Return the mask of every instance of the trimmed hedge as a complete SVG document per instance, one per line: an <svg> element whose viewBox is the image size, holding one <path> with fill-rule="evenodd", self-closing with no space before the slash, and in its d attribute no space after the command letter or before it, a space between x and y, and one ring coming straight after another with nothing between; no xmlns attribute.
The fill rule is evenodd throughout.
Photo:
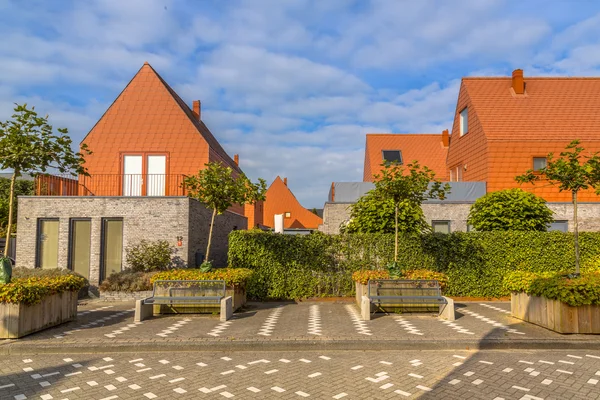
<svg viewBox="0 0 600 400"><path fill-rule="evenodd" d="M236 267L252 269L255 273L248 283L247 291L249 296L256 299L276 298L289 299L323 296L353 296L352 272L367 269L381 270L393 260L394 235L380 234L326 235L316 232L310 235L280 235L266 232L248 231L233 231L229 238L229 264ZM551 272L574 270L574 243L572 234L559 232L460 232L445 234L404 235L399 238L399 264L403 270L417 270L424 269L445 273L448 278L447 295L492 298L506 297L509 293L503 285L503 276L512 271ZM581 257L584 268L595 269L600 265L600 233L586 232L580 234Z"/></svg>
<svg viewBox="0 0 600 400"><path fill-rule="evenodd" d="M223 269L218 269L207 272L203 272L198 269L179 269L159 272L155 274L150 278L150 282L153 283L157 280L224 280L227 286L244 286L253 274L253 271L249 269L239 268L225 268Z"/></svg>
<svg viewBox="0 0 600 400"><path fill-rule="evenodd" d="M153 286L151 282L152 276L157 272L139 272L127 269L120 272L109 275L108 278L103 281L99 287L99 290L103 292L112 291L132 292L153 290Z"/></svg>
<svg viewBox="0 0 600 400"><path fill-rule="evenodd" d="M41 277L17 278L12 280L9 284L0 285L0 303L11 303L15 304L22 303L26 305L33 305L41 302L43 298L51 295L71 291L78 291L82 288L87 285L87 280L81 276L74 274L64 274L66 275Z"/></svg>
<svg viewBox="0 0 600 400"><path fill-rule="evenodd" d="M594 305L600 305L600 272L583 273L579 278L570 278L563 273L543 273L539 274L528 272L517 271L508 274L505 278L504 283L505 289L511 292L524 292L532 296L545 297L549 299L558 300L571 306Z"/></svg>

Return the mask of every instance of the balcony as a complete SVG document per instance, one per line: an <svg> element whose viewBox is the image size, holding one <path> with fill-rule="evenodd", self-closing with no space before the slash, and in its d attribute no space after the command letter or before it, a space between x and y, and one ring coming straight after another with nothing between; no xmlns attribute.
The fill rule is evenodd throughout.
<svg viewBox="0 0 600 400"><path fill-rule="evenodd" d="M186 196L187 192L184 185L184 174L126 174L122 175L114 174L102 174L76 177L69 175L49 175L45 174L36 176L35 181L35 195L40 196Z"/></svg>

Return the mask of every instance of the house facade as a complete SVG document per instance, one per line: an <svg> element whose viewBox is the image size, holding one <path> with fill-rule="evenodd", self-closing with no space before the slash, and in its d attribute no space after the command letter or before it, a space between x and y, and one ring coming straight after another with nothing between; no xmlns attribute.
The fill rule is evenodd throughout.
<svg viewBox="0 0 600 400"><path fill-rule="evenodd" d="M241 173L238 156L230 157L201 119L201 105L199 99L188 106L149 64L145 63L83 140L92 152L84 163L90 176L69 177L41 175L36 182L36 196L21 197L18 217L17 266L47 268L68 267L87 277L92 285L97 285L112 272L121 271L126 265L126 248L143 240L166 240L172 245L175 257L180 263L192 266L200 263L206 248L206 239L210 221L210 211L195 200L188 198L184 182L185 175L194 175L209 162L219 162L231 168L235 174ZM211 255L216 266L226 266L227 236L233 229L248 229L248 216L260 223L262 204L255 206L234 206L216 218Z"/></svg>
<svg viewBox="0 0 600 400"><path fill-rule="evenodd" d="M281 179L278 175L266 191L266 199L264 203L264 211L263 222L266 227L274 228L274 219L276 214L283 214L284 218L284 229L293 230L312 230L317 229L323 222L322 218L302 206L298 201L288 186L287 178Z"/></svg>

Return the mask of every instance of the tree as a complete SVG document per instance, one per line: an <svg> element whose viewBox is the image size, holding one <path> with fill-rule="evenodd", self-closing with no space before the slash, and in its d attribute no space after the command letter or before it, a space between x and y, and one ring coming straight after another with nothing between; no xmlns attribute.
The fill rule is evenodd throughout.
<svg viewBox="0 0 600 400"><path fill-rule="evenodd" d="M435 173L426 166L421 167L417 161L414 161L407 165L408 174L404 174L405 169L401 164L393 162L389 162L382 164L383 168L381 174L375 175L374 179L375 189L381 195L383 199L390 200L394 206L394 216L395 238L394 263L396 265L398 252L398 215L401 204L405 204L408 206L421 208L421 203L427 199L437 198L443 200L451 187L447 184L443 185L440 181L435 178Z"/></svg>
<svg viewBox="0 0 600 400"><path fill-rule="evenodd" d="M0 236L5 236L8 222L10 191L11 179L4 178L0 178ZM34 194L33 186L34 188L34 182L30 180L17 179L15 183L15 197L13 206L14 208L13 214L15 214L18 209L18 196L26 196ZM11 229L13 233L17 230L14 224L13 224Z"/></svg>
<svg viewBox="0 0 600 400"><path fill-rule="evenodd" d="M8 169L13 171L10 184L7 229L7 244L5 248L4 256L8 256L10 232L12 228L14 209L15 183L18 177L24 172L32 175L52 169L75 176L79 174L88 175L84 165L84 154L91 154L84 143L81 147L81 152L74 152L71 147L72 141L66 128L57 128L58 134L53 133L53 128L48 122L48 116L39 117L32 106L30 110L26 104L16 106L11 119L0 123L0 169Z"/></svg>
<svg viewBox="0 0 600 400"><path fill-rule="evenodd" d="M221 163L212 162L205 164L206 168L199 171L197 175L186 177L184 180L184 186L188 190L189 196L198 200L213 210L210 227L205 260L210 263L209 259L213 228L216 215L224 213L228 208L235 204L241 205L254 203L265 200L266 187L266 183L264 179L259 179L257 183L253 183L242 173L235 177L231 168L223 166Z"/></svg>
<svg viewBox="0 0 600 400"><path fill-rule="evenodd" d="M600 158L597 153L589 155L582 155L584 148L579 146L579 140L575 140L566 146L566 150L560 153L560 158L554 159L554 153L549 153L547 157L547 166L537 171L530 169L526 173L515 178L517 182L522 183L530 182L534 183L544 179L553 185L558 185L559 191L570 191L572 195L572 200L574 208L574 229L575 251L575 275L579 275L580 271L580 258L578 228L577 205L577 197L579 191L592 188L596 189L596 194L600 194Z"/></svg>
<svg viewBox="0 0 600 400"><path fill-rule="evenodd" d="M393 200L384 198L376 189L370 191L359 199L356 203L352 205L349 222L340 228L343 233L395 233L395 209ZM398 213L398 231L405 233L418 233L429 229L429 225L425 221L421 207L414 205L407 201L400 202Z"/></svg>
<svg viewBox="0 0 600 400"><path fill-rule="evenodd" d="M547 206L545 200L531 193L518 189L508 189L489 193L477 200L473 205L470 210L468 221L477 231L506 231L510 230L523 231L546 231L548 224L553 223L553 213Z"/></svg>

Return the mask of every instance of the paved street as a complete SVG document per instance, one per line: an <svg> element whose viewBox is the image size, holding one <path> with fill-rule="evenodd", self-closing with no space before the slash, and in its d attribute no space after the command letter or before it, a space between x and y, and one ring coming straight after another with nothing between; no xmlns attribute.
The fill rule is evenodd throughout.
<svg viewBox="0 0 600 400"><path fill-rule="evenodd" d="M355 351L325 352L304 351L300 352L249 352L195 353L102 354L8 356L3 359L0 380L0 399L27 399L188 399L253 398L260 399L299 398L338 399L496 399L600 399L600 352L572 351L407 351L365 352Z"/></svg>

